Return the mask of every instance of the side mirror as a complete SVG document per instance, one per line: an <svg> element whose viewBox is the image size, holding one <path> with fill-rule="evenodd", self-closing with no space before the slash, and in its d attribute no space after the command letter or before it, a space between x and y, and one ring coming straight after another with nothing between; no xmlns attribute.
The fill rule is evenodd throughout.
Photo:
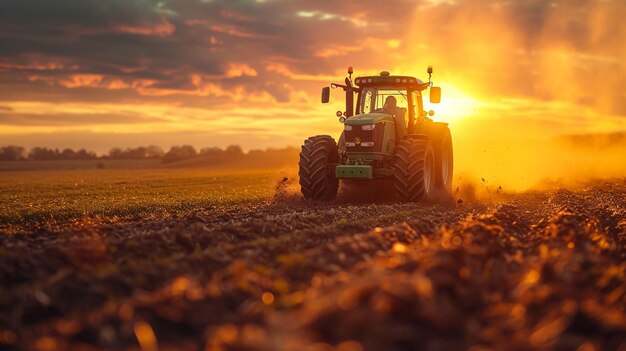
<svg viewBox="0 0 626 351"><path fill-rule="evenodd" d="M441 88L439 87L431 87L430 90L430 102L433 103L440 103L441 99Z"/></svg>
<svg viewBox="0 0 626 351"><path fill-rule="evenodd" d="M328 103L330 99L330 87L324 87L322 90L321 99L321 103Z"/></svg>
<svg viewBox="0 0 626 351"><path fill-rule="evenodd" d="M322 104L327 104L330 100L330 87L323 87L322 90Z"/></svg>

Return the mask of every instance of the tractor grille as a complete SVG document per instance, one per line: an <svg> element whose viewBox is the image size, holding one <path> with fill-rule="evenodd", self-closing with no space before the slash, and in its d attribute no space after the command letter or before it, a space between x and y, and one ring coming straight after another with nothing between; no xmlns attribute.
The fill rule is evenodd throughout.
<svg viewBox="0 0 626 351"><path fill-rule="evenodd" d="M383 148L384 123L376 123L374 130L363 130L363 126L358 125L352 126L352 130L345 130L346 152L382 152Z"/></svg>

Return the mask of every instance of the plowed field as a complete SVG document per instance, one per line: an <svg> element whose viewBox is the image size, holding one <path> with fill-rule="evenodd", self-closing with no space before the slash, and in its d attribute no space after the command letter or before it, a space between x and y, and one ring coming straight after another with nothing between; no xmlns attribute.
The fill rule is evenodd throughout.
<svg viewBox="0 0 626 351"><path fill-rule="evenodd" d="M274 197L247 202L204 204L182 209L165 217L142 215L122 221L70 221L49 226L28 225L0 236L0 346L25 349L264 350L355 350L558 349L626 349L626 180L589 182L576 188L496 195L488 200L455 194L453 199L433 204L397 204L390 200L346 200L345 196L332 203L305 203L285 190L281 180Z"/></svg>

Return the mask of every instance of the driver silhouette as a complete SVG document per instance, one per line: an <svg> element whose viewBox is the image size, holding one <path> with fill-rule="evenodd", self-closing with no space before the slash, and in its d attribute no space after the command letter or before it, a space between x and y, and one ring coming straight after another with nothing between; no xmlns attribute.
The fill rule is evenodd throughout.
<svg viewBox="0 0 626 351"><path fill-rule="evenodd" d="M385 101L383 108L384 111L392 115L396 118L397 118L401 119L403 123L405 118L406 109L398 107L397 104L397 99L393 96L388 96Z"/></svg>

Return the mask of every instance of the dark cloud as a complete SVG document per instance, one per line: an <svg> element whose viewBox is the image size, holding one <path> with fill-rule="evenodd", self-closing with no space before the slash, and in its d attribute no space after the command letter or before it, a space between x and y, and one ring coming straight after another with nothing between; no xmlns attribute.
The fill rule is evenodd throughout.
<svg viewBox="0 0 626 351"><path fill-rule="evenodd" d="M301 74L327 74L334 71L338 64L346 65L345 60L321 59L315 53L332 46L339 52L346 47L367 53L368 47L358 49L359 45L376 38L382 40L399 32L417 2L401 0L364 4L356 1L332 2L303 0L258 2L245 0L215 0L211 1L187 0L168 1L40 0L29 1L10 0L0 3L0 70L3 62L15 79L31 79L34 71L40 76L49 78L49 90L58 89L55 78L61 79L69 74L98 74L125 81L130 85L135 80L155 80L155 88L191 90L189 75L201 74L228 88L243 84L251 92L268 88L277 101L286 101L285 91L273 88L289 82L290 78L265 71L267 63L278 62L288 66L293 72ZM246 64L258 72L257 78L224 77L232 63ZM363 55L359 62L371 61L371 55ZM74 90L65 92L68 96L80 94ZM115 99L118 94L111 92L111 98Z"/></svg>
<svg viewBox="0 0 626 351"><path fill-rule="evenodd" d="M477 83L477 91L491 97L511 96L589 104L609 113L623 113L625 104L623 95L626 27L621 20L626 4L618 1L476 1L464 0L434 4L430 1L408 0L367 1L271 0L262 2L247 0L29 0L4 0L0 4L0 85L3 91L0 101L104 102L115 103L170 103L217 108L242 104L240 94L268 94L274 103L289 103L297 90L315 96L322 81L313 81L316 75L331 76L348 64L369 71L398 67L419 67L434 63L443 73L437 78ZM99 75L102 79L88 84L67 84L79 80L79 75ZM237 74L233 65L242 65L256 74ZM399 40L395 47L387 42L393 39Z"/></svg>
<svg viewBox="0 0 626 351"><path fill-rule="evenodd" d="M4 0L0 5L0 28L12 30L18 30L24 35L68 36L73 37L85 34L117 30L123 28L153 27L157 24L161 24L165 18L158 1L144 0L127 1L123 0L33 0L26 2L18 0Z"/></svg>

